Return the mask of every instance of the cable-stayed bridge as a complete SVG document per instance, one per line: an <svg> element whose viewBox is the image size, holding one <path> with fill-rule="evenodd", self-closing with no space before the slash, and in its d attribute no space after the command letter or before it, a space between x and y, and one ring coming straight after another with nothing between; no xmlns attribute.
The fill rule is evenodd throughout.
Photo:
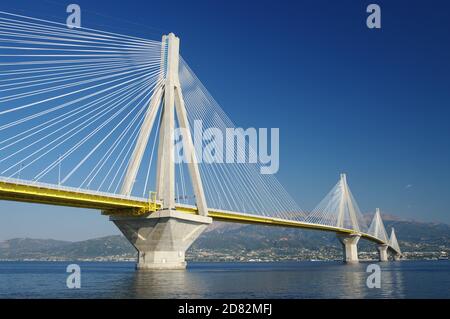
<svg viewBox="0 0 450 319"><path fill-rule="evenodd" d="M91 29L69 29L63 24L0 11L0 199L25 202L97 209L110 218L139 252L138 268L167 269L185 267L185 251L213 220L274 226L304 228L335 232L343 247L345 262L358 262L357 243L361 237L378 244L380 260L388 261L388 250L398 259L401 253L394 230L388 237L378 209L368 228L344 175L312 212L304 212L272 174L261 174L263 164L256 162L248 163L240 160L243 153L255 158L256 149L237 143L224 149L218 134L200 138L200 153L195 143L198 139L196 128L199 122L205 132L225 133L236 127L179 54L180 40L173 34L165 35L160 42ZM176 161L179 154L186 160ZM233 163L218 160L225 157Z"/></svg>

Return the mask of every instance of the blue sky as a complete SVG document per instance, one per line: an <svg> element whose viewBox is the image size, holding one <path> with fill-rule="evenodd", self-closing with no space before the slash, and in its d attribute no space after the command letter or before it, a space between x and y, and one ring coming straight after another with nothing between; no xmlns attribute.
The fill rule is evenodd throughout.
<svg viewBox="0 0 450 319"><path fill-rule="evenodd" d="M450 129L449 120L450 84L449 3L443 1L388 1L136 1L77 1L82 10L83 26L159 40L163 33L174 32L181 38L182 55L215 98L239 127L279 127L281 142L279 179L305 211L312 209L337 181L340 172L347 172L350 186L362 210L368 212L380 207L383 212L417 220L450 222L450 193L448 185L450 178ZM77 240L118 233L112 223L95 211L0 202L0 240L16 237L33 237ZM67 1L16 0L2 2L0 9L61 22L65 22ZM378 3L382 10L382 30L370 30L365 26L366 6L373 2Z"/></svg>

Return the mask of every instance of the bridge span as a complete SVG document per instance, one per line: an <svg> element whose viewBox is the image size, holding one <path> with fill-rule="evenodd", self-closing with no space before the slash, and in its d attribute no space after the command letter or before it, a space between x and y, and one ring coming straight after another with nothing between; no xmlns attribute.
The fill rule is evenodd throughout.
<svg viewBox="0 0 450 319"><path fill-rule="evenodd" d="M162 210L162 202L151 198L147 199L143 198L76 188L9 178L0 178L0 200L4 200L31 203L101 210L103 215L110 216L111 220L135 219L161 216L157 213ZM356 232L352 229L303 221L291 220L267 216L237 212L212 208L208 208L208 216L217 221L268 226L297 228L333 232L340 236L352 236L365 239L381 246L385 245L397 256L402 254L397 248L389 245L389 241L385 241L374 234L363 232ZM198 209L195 205L176 204L176 212L189 215L198 215ZM382 260L388 260L385 255Z"/></svg>

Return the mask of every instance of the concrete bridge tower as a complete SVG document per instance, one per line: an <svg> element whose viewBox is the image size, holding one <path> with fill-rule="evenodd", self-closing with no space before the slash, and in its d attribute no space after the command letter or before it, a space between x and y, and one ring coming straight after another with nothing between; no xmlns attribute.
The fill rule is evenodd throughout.
<svg viewBox="0 0 450 319"><path fill-rule="evenodd" d="M344 228L344 221L346 218L351 225L351 227L354 231L354 233L338 234L337 236L342 245L343 249L344 262L349 263L354 263L358 262L358 254L357 245L361 237L360 233L360 229L355 208L351 198L347 182L346 174L341 174L340 177L341 198L340 201L338 215L338 227Z"/></svg>
<svg viewBox="0 0 450 319"><path fill-rule="evenodd" d="M156 180L156 195L162 206L160 210L144 217L111 217L111 219L138 251L138 258L137 269L182 269L186 268L185 252L212 221L208 214L208 210L195 152L178 74L179 66L179 47L180 39L171 33L162 37L161 64L161 84L155 89L140 131L122 187L121 194L130 195L159 109L161 108ZM194 215L177 212L175 206L175 170L173 133L175 126L175 114L183 135L183 148L187 157L189 172L197 204L198 214Z"/></svg>

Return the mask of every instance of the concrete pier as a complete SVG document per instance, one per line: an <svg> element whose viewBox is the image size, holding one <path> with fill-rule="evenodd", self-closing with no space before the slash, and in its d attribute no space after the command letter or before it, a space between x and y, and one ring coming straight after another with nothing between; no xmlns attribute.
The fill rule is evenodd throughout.
<svg viewBox="0 0 450 319"><path fill-rule="evenodd" d="M361 236L357 234L338 234L337 236L342 245L343 249L344 262L349 263L356 263L359 261L358 258L357 244Z"/></svg>
<svg viewBox="0 0 450 319"><path fill-rule="evenodd" d="M186 269L185 252L207 227L212 222L212 218L178 212L175 210L163 210L153 213L147 217L111 217L111 219L138 251L138 262L135 268L141 270L145 269L154 270Z"/></svg>
<svg viewBox="0 0 450 319"><path fill-rule="evenodd" d="M379 261L382 262L387 262L388 260L388 250L389 246L386 244L380 244L376 246L379 253Z"/></svg>

